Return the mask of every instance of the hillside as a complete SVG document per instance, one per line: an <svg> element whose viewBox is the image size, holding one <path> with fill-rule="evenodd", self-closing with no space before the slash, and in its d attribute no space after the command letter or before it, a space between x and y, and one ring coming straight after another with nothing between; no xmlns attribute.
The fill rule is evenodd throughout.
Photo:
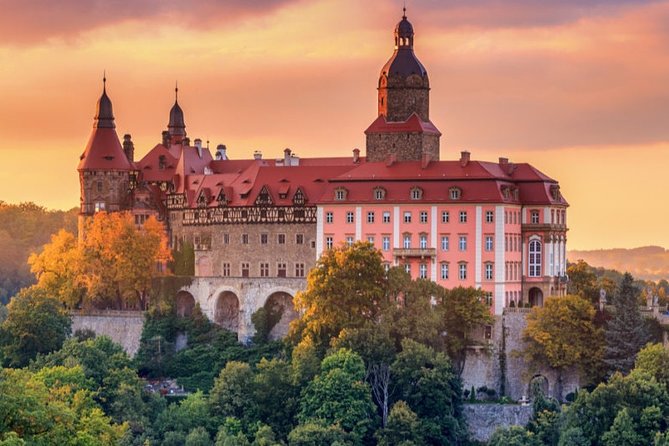
<svg viewBox="0 0 669 446"><path fill-rule="evenodd" d="M76 233L77 225L77 208L68 211L56 210L48 210L33 203L10 204L0 201L0 302L4 303L21 288L31 284L34 279L27 264L27 259L31 253L40 250L43 245L49 242L51 234L63 229Z"/></svg>
<svg viewBox="0 0 669 446"><path fill-rule="evenodd" d="M569 262L575 262L581 258L591 266L630 272L635 277L640 279L657 281L663 279L669 279L669 251L659 246L649 246L630 249L623 249L577 250L569 251L567 255Z"/></svg>

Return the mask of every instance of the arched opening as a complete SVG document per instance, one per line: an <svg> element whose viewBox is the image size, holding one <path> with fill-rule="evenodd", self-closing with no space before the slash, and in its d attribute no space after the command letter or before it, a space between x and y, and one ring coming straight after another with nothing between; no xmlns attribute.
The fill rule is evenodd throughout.
<svg viewBox="0 0 669 446"><path fill-rule="evenodd" d="M545 397L549 397L549 384L548 380L545 376L541 375L536 375L529 381L528 396L533 400L541 395Z"/></svg>
<svg viewBox="0 0 669 446"><path fill-rule="evenodd" d="M195 305L195 301L193 295L186 291L179 291L176 296L176 309L178 317L187 317L191 316Z"/></svg>
<svg viewBox="0 0 669 446"><path fill-rule="evenodd" d="M224 291L219 296L216 302L214 317L214 321L223 328L230 331L237 332L239 325L239 313L240 307L238 298L235 293L228 291Z"/></svg>
<svg viewBox="0 0 669 446"><path fill-rule="evenodd" d="M298 317L298 315L293 306L293 297L289 294L285 292L275 292L269 296L264 306L268 313L278 318L280 314L279 319L270 330L269 337L272 340L280 339L287 335L289 330L290 322Z"/></svg>
<svg viewBox="0 0 669 446"><path fill-rule="evenodd" d="M543 293L540 288L534 287L529 290L529 293L528 295L530 306L534 307L535 306L543 306Z"/></svg>

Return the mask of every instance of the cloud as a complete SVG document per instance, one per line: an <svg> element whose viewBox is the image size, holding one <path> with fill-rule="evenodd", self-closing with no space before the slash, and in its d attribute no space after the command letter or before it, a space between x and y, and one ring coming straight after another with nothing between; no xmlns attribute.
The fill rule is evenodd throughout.
<svg viewBox="0 0 669 446"><path fill-rule="evenodd" d="M52 0L0 0L0 40L7 44L33 44L57 38L70 39L97 28L129 21L145 22L149 27L169 24L174 27L176 33L180 27L212 26L210 25L224 26L248 16L266 14L297 0L189 0Z"/></svg>

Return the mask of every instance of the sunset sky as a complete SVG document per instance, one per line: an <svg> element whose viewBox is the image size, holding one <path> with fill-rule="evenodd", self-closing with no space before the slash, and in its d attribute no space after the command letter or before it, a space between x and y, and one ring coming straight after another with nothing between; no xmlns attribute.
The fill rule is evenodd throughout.
<svg viewBox="0 0 669 446"><path fill-rule="evenodd" d="M364 150L364 130L376 116L376 84L379 70L393 52L393 28L401 16L402 0L61 0L0 0L0 180L0 199L9 202L34 201L50 208L77 207L79 198L76 164L90 133L104 69L107 73L107 90L113 102L118 134L131 133L139 157L160 141L173 100L176 80L189 136L226 144L231 158L250 157L254 150L262 150L265 157L278 157L287 146L301 156L348 156L356 146ZM441 159L456 159L463 148L472 152L473 159L494 160L503 155L516 162L530 162L561 183L561 189L570 203L568 244L571 249L631 247L653 244L669 246L669 1L613 0L407 0L407 14L414 27L416 53L429 72L431 87L431 119L442 132Z"/></svg>

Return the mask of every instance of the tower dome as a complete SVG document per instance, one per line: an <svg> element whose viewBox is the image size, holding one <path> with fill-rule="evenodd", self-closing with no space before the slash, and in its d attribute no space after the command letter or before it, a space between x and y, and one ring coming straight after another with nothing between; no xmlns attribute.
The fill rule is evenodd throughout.
<svg viewBox="0 0 669 446"><path fill-rule="evenodd" d="M94 127L97 128L115 128L112 103L106 92L106 77L103 77L103 92L97 103Z"/></svg>
<svg viewBox="0 0 669 446"><path fill-rule="evenodd" d="M185 124L184 115L183 111L178 103L178 86L175 89L175 102L173 106L170 111L168 128L170 136L182 136L182 137L186 135L185 128Z"/></svg>

